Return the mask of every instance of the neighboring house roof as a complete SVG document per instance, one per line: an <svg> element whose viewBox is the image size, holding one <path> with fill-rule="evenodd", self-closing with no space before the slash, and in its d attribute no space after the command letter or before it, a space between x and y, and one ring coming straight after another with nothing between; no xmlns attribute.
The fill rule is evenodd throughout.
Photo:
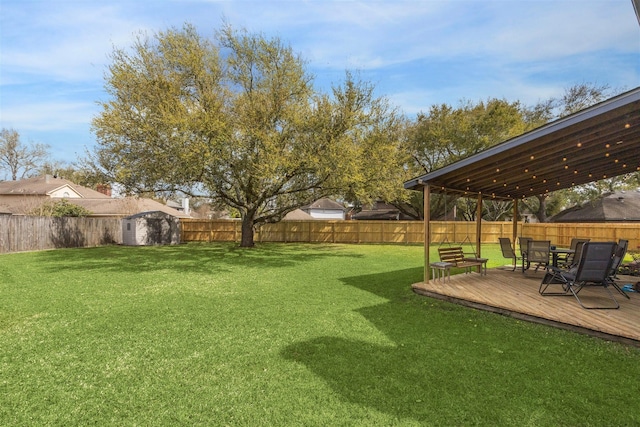
<svg viewBox="0 0 640 427"><path fill-rule="evenodd" d="M283 220L314 220L315 218L300 209L297 209L293 211L286 214Z"/></svg>
<svg viewBox="0 0 640 427"><path fill-rule="evenodd" d="M344 206L328 198L322 198L309 205L305 206L300 209L307 211L312 209L331 210L337 210L344 211Z"/></svg>
<svg viewBox="0 0 640 427"><path fill-rule="evenodd" d="M620 192L610 193L593 202L588 202L582 205L573 207L560 212L548 220L551 222L631 222L640 221L640 191L628 191L626 192Z"/></svg>
<svg viewBox="0 0 640 427"><path fill-rule="evenodd" d="M143 212L154 211L159 211L173 216L179 218L191 218L191 216L151 199L131 197L123 198L91 199L66 199L71 203L81 206L92 212L92 216L128 216Z"/></svg>
<svg viewBox="0 0 640 427"><path fill-rule="evenodd" d="M70 181L62 178L58 178L50 175L46 175L14 181L4 181L0 182L0 195L11 196L51 196L56 193L59 193L61 189L68 188L76 194L70 194L68 198L78 197L89 198L109 198L109 196L89 188L77 185Z"/></svg>
<svg viewBox="0 0 640 427"><path fill-rule="evenodd" d="M68 180L47 175L16 181L8 181L0 182L0 212L6 212L14 214L27 214L37 208L46 200L60 200L64 199L71 203L85 208L91 212L91 216L129 216L140 212L155 211L160 211L179 218L190 218L190 216L151 199L130 197L120 198L113 198L92 189L75 184ZM61 190L73 191L68 196L60 197L66 192Z"/></svg>
<svg viewBox="0 0 640 427"><path fill-rule="evenodd" d="M376 201L370 209L363 209L359 212L351 216L352 219L357 220L404 220L413 219L403 214L399 210L392 205L380 201Z"/></svg>

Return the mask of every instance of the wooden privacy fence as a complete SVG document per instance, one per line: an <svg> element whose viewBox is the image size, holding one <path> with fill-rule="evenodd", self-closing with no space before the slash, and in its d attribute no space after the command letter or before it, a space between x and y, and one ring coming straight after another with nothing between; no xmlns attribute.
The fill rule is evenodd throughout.
<svg viewBox="0 0 640 427"><path fill-rule="evenodd" d="M305 220L303 221L284 221L279 223L262 225L256 232L255 237L256 242L300 242L323 243L383 243L424 244L424 223L420 221L371 221ZM584 237L596 241L607 241L623 239L629 240L629 248L637 248L640 244L640 224L628 223L586 223L582 224L564 223L518 223L518 236L525 236L540 240L549 240L554 244L560 246L568 246L573 237ZM241 241L241 223L237 220L214 220L182 219L181 223L182 227L182 241L188 242ZM476 223L461 221L432 221L430 241L434 243L476 241ZM483 222L481 243L497 243L499 237L512 237L513 227L512 222Z"/></svg>
<svg viewBox="0 0 640 427"><path fill-rule="evenodd" d="M28 251L75 247L91 247L109 244L122 244L122 220L118 218L92 218L64 217L60 218L25 216L8 216L0 215L0 253Z"/></svg>
<svg viewBox="0 0 640 427"><path fill-rule="evenodd" d="M51 249L67 247L90 247L108 244L122 244L122 220L118 218L61 218L0 215L0 253ZM285 221L273 224L265 224L258 229L255 235L256 242L361 243L424 244L424 223L420 221L351 221L329 220L307 220L302 221ZM573 237L589 238L593 241L629 240L629 249L635 250L640 248L640 224L630 223L518 223L518 236L525 236L540 240L549 240L557 246L568 246ZM241 223L237 220L215 220L181 219L181 242L211 242L226 241L239 242L241 238ZM476 222L452 221L431 221L431 244L476 241ZM481 243L497 243L499 237L512 237L512 222L483 222Z"/></svg>
<svg viewBox="0 0 640 427"><path fill-rule="evenodd" d="M418 221L353 221L331 220L306 220L302 221L285 221L277 223L261 225L254 236L256 242L295 242L328 243L417 243L423 242L424 225ZM234 241L239 242L241 237L241 223L237 220L206 220L182 219L182 240L186 242L193 241Z"/></svg>

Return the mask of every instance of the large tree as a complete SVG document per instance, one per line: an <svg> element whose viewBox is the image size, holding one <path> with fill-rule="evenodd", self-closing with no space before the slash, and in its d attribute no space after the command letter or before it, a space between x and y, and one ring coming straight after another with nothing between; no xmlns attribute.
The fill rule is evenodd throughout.
<svg viewBox="0 0 640 427"><path fill-rule="evenodd" d="M212 39L203 38L191 25L158 33L151 37L140 36L130 50L115 49L106 78L106 88L112 99L102 104L102 111L92 122L99 143L92 159L99 169L131 193L178 191L193 195L204 194L238 211L242 219L242 246L253 246L254 228L262 223L277 221L287 213L320 197L335 195L366 197L384 180L386 171L396 166L399 145L394 132L402 119L384 98L375 98L373 87L350 74L328 94L316 91L304 60L280 40L225 27Z"/></svg>
<svg viewBox="0 0 640 427"><path fill-rule="evenodd" d="M49 155L48 146L44 144L38 143L25 144L20 139L20 135L16 130L3 128L0 132L0 170L7 172L12 181L24 178L37 171L40 166L46 161Z"/></svg>
<svg viewBox="0 0 640 427"><path fill-rule="evenodd" d="M530 117L539 115L529 110L518 102L508 102L497 98L479 102L463 101L455 108L447 104L435 105L431 106L428 112L420 112L414 121L408 125L406 147L411 160L407 163L407 167L398 173L407 179L412 176L428 173L488 148L509 138L520 134L531 128ZM457 202L457 196L453 194L433 194L430 214L432 218L451 217L452 207L456 204L458 212L466 216L475 217L475 203ZM402 190L401 182L394 197L388 200L404 213L416 219L423 219L423 198L420 192Z"/></svg>

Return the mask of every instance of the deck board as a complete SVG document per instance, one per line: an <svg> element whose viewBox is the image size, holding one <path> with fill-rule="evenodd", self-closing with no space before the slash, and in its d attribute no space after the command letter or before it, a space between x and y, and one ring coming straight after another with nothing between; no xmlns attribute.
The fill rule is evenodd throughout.
<svg viewBox="0 0 640 427"><path fill-rule="evenodd" d="M573 296L541 296L538 292L539 285L544 274L542 271L523 274L520 270L512 271L501 268L489 269L486 276L475 273L453 275L450 280L432 280L427 283L422 282L414 284L413 288L416 293L482 309L496 312L506 315L591 335L640 347L640 293L627 293L631 299L626 298L610 288L620 305L620 309L602 310L588 310L581 307ZM607 303L603 297L607 293L600 287L584 288L579 295L584 303Z"/></svg>

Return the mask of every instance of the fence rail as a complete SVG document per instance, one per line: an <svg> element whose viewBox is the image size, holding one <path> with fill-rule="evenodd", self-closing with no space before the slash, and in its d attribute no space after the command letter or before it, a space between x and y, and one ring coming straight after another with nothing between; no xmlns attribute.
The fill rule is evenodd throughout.
<svg viewBox="0 0 640 427"><path fill-rule="evenodd" d="M420 221L352 221L328 220L305 220L303 221L284 221L279 223L262 225L256 232L254 239L258 242L363 243L381 243L424 244L424 223ZM623 239L629 240L629 247L636 249L640 244L640 224L629 223L518 223L518 236L527 236L539 240L550 240L554 245L569 246L572 237L584 237L596 241L607 241ZM241 241L241 222L236 220L208 220L182 219L181 223L182 227L182 241L188 242ZM476 241L476 222L452 221L431 221L431 243ZM497 243L499 237L512 237L513 224L509 222L482 222L481 243Z"/></svg>
<svg viewBox="0 0 640 427"><path fill-rule="evenodd" d="M67 217L58 218L48 217L18 216L6 216L0 215L0 253L16 252L76 247L91 247L109 244L122 244L122 220L118 218L89 218Z"/></svg>

